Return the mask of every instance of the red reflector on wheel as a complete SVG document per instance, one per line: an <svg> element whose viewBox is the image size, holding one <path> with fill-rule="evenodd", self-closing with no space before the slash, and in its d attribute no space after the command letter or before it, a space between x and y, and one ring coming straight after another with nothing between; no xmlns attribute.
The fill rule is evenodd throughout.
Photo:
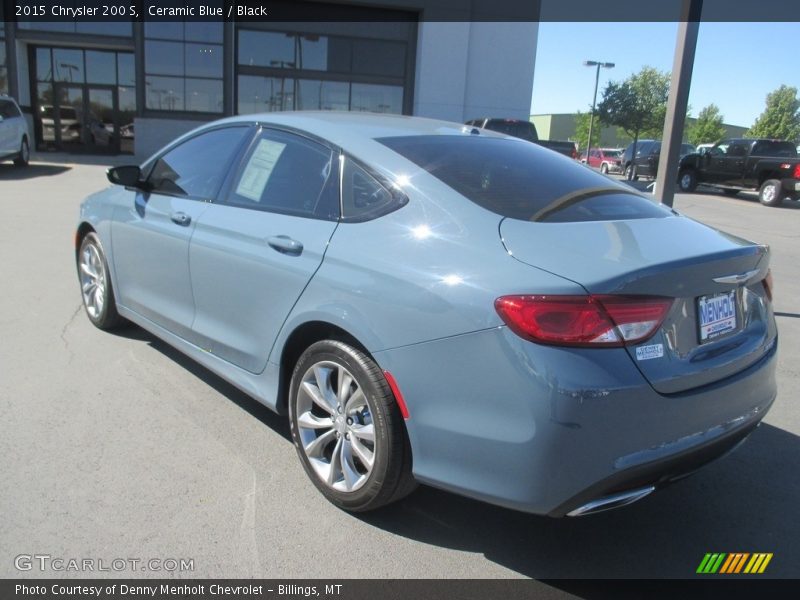
<svg viewBox="0 0 800 600"><path fill-rule="evenodd" d="M600 346L620 346L639 342L653 335L664 320L672 304L672 299L657 297L596 295L580 296L529 295L500 296L495 302L495 308L502 319L517 335L535 342L554 345L595 347Z"/></svg>

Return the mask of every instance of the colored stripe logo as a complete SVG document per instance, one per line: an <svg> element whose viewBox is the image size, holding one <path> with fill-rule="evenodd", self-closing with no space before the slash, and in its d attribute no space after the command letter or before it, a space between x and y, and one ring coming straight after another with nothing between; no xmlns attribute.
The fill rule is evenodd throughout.
<svg viewBox="0 0 800 600"><path fill-rule="evenodd" d="M765 572L767 566L773 557L773 553L706 553L696 571L699 574L760 574Z"/></svg>

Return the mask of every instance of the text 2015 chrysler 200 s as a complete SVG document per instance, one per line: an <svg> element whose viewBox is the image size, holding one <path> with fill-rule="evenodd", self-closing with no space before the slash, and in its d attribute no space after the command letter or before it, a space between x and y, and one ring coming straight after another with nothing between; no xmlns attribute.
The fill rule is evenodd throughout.
<svg viewBox="0 0 800 600"><path fill-rule="evenodd" d="M141 166L110 169L111 186L84 201L77 233L76 258L85 308L92 323L105 330L132 320L280 413L287 413L300 460L314 485L334 504L354 512L372 509L409 494L417 481L520 510L555 516L585 514L632 502L733 448L759 423L775 398L776 327L772 307L768 249L697 223L565 158L519 139L446 122L396 116L314 113L241 116L209 124L175 141Z"/></svg>

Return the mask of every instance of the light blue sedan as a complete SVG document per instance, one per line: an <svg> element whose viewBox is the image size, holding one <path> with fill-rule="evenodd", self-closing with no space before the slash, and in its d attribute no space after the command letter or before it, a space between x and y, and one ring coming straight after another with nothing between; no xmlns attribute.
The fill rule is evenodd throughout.
<svg viewBox="0 0 800 600"><path fill-rule="evenodd" d="M176 140L142 165L109 169L110 188L90 196L82 206L74 250L87 317L101 330L132 321L288 418L298 455L311 481L332 503L351 511L368 511L404 497L420 482L519 510L555 516L587 514L635 501L734 448L759 424L776 396L777 331L772 306L768 248L704 226L560 155L525 141L453 123L400 116L304 112L236 117L211 123Z"/></svg>

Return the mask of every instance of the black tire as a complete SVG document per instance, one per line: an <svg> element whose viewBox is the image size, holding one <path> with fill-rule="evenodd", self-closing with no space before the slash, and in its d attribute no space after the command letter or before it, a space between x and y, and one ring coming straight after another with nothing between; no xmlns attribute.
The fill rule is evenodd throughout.
<svg viewBox="0 0 800 600"><path fill-rule="evenodd" d="M771 207L777 207L781 205L784 195L780 181L776 179L769 179L763 182L759 190L759 200L763 205Z"/></svg>
<svg viewBox="0 0 800 600"><path fill-rule="evenodd" d="M99 237L94 232L90 232L83 238L76 258L76 262L84 307L88 319L98 328L104 330L112 330L122 325L126 321L118 314L109 269ZM96 276L92 276L83 268L89 266ZM96 258L92 255L96 252Z"/></svg>
<svg viewBox="0 0 800 600"><path fill-rule="evenodd" d="M600 172L605 175L608 174L609 170L609 168L607 164L606 163L602 163L600 168Z"/></svg>
<svg viewBox="0 0 800 600"><path fill-rule="evenodd" d="M678 186L681 192L689 193L694 192L697 187L697 177L694 169L684 169L679 173L678 180Z"/></svg>
<svg viewBox="0 0 800 600"><path fill-rule="evenodd" d="M734 196L738 195L738 194L740 190L729 188L724 188L722 191L725 195L733 197Z"/></svg>
<svg viewBox="0 0 800 600"><path fill-rule="evenodd" d="M301 355L293 371L289 393L289 415L292 438L301 462L308 476L325 498L338 507L351 512L366 512L396 501L412 492L417 487L411 472L411 455L402 415L382 371L368 355L348 344L334 340L325 340L313 344ZM352 490L344 489L350 485L341 462L349 456L350 472L359 476ZM371 449L369 441L353 432L371 425L374 436ZM355 442L371 451L372 464L362 461ZM307 424L311 418L317 423L330 422L330 426L300 427L299 416ZM347 375L353 380L345 386L350 396L335 391ZM324 386L320 397L327 400L321 403L313 399L313 394L306 391L316 385L317 392ZM354 410L350 404L357 396L363 400L356 403L362 410ZM341 480L333 467L340 464ZM347 398L342 407L338 402L341 396ZM316 454L313 465L309 453ZM324 381L320 384L320 372Z"/></svg>
<svg viewBox="0 0 800 600"><path fill-rule="evenodd" d="M14 160L14 165L18 167L24 167L29 164L30 152L29 144L27 138L28 137L23 137L20 146L20 151L18 155Z"/></svg>
<svg viewBox="0 0 800 600"><path fill-rule="evenodd" d="M637 171L635 165L629 164L626 168L625 174L627 181L638 181L638 176Z"/></svg>

